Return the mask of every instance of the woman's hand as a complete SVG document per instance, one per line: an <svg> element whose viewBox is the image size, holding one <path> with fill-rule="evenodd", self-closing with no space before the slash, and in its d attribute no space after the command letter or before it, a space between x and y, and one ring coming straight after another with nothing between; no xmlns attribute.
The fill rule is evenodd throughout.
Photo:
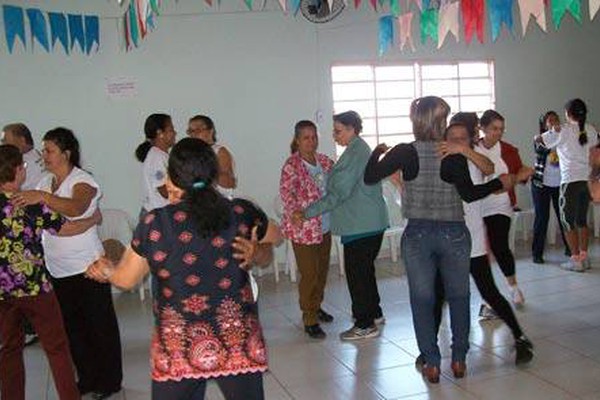
<svg viewBox="0 0 600 400"><path fill-rule="evenodd" d="M91 221L96 225L101 225L103 220L102 214L99 208L96 208L96 209L90 218L91 218Z"/></svg>
<svg viewBox="0 0 600 400"><path fill-rule="evenodd" d="M45 192L37 190L30 190L28 191L24 191L16 193L11 199L11 203L18 207L24 207L29 205L38 204L43 202L43 197Z"/></svg>
<svg viewBox="0 0 600 400"><path fill-rule="evenodd" d="M506 191L512 189L515 185L517 181L517 179L515 175L511 174L503 174L498 177L501 182L503 186L503 191Z"/></svg>
<svg viewBox="0 0 600 400"><path fill-rule="evenodd" d="M100 283L107 283L114 272L115 268L114 264L109 260L106 257L102 257L89 266L85 273L85 276L90 279L94 280Z"/></svg>
<svg viewBox="0 0 600 400"><path fill-rule="evenodd" d="M239 236L235 237L234 242L231 244L235 251L232 257L240 261L240 268L247 270L251 269L257 250L258 246L257 231L256 225L252 230L251 237L249 240L243 237Z"/></svg>
<svg viewBox="0 0 600 400"><path fill-rule="evenodd" d="M524 183L528 181L530 177L534 175L535 172L533 168L525 166L524 166L517 172L516 177L517 182L519 182Z"/></svg>
<svg viewBox="0 0 600 400"><path fill-rule="evenodd" d="M465 154L469 150L468 146L458 144L445 141L441 141L443 142L438 143L436 147L436 152L439 157L443 158L449 155L456 154Z"/></svg>
<svg viewBox="0 0 600 400"><path fill-rule="evenodd" d="M304 212L299 210L295 211L292 214L291 221L292 219L292 224L297 227L300 227L305 219Z"/></svg>

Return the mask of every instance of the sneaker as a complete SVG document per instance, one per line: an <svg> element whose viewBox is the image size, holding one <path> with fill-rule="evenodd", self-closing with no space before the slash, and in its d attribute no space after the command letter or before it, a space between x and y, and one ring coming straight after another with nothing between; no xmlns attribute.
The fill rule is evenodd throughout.
<svg viewBox="0 0 600 400"><path fill-rule="evenodd" d="M380 326L385 324L386 322L386 320L384 316L382 316L374 319L374 323L376 326Z"/></svg>
<svg viewBox="0 0 600 400"><path fill-rule="evenodd" d="M381 333L375 324L371 326L366 328L361 328L354 326L348 330L341 333L339 338L343 341L351 341L364 339L378 337Z"/></svg>
<svg viewBox="0 0 600 400"><path fill-rule="evenodd" d="M517 307L523 306L525 302L524 296L521 290L516 286L510 288L512 303Z"/></svg>
<svg viewBox="0 0 600 400"><path fill-rule="evenodd" d="M538 264L544 264L545 262L545 261L542 256L533 256L533 263Z"/></svg>
<svg viewBox="0 0 600 400"><path fill-rule="evenodd" d="M334 317L328 313L323 310L324 309L319 309L317 313L317 318L322 322L329 323L333 321L334 319Z"/></svg>
<svg viewBox="0 0 600 400"><path fill-rule="evenodd" d="M531 361L534 355L533 350L533 345L526 336L522 336L516 340L515 344L516 352L515 364L519 365L527 363Z"/></svg>
<svg viewBox="0 0 600 400"><path fill-rule="evenodd" d="M312 325L306 326L305 325L304 330L308 335L308 336L314 339L322 339L326 337L326 334L322 329L319 324L314 324L316 325Z"/></svg>
<svg viewBox="0 0 600 400"><path fill-rule="evenodd" d="M24 346L27 347L32 345L38 342L39 340L39 339L38 335L34 333L35 334L27 334L25 335L25 339Z"/></svg>
<svg viewBox="0 0 600 400"><path fill-rule="evenodd" d="M579 272L583 272L586 270L585 269L582 262L571 259L565 263L560 264L560 268L568 271Z"/></svg>
<svg viewBox="0 0 600 400"><path fill-rule="evenodd" d="M495 311L490 307L486 304L482 304L480 307L479 313L478 315L481 320L492 320L499 319L499 318Z"/></svg>

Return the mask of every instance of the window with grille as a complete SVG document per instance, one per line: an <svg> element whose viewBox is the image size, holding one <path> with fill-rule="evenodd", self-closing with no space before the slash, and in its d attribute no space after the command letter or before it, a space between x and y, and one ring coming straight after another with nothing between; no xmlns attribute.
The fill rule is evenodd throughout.
<svg viewBox="0 0 600 400"><path fill-rule="evenodd" d="M480 116L483 111L495 107L494 86L494 66L492 61L471 62L411 63L380 65L335 65L331 68L334 109L335 113L353 110L359 113L363 120L363 132L361 136L372 148L381 142L393 146L399 143L413 141L412 126L409 117L410 104L416 98L429 95L434 95L444 98L450 106L453 114L459 111L477 112Z"/></svg>

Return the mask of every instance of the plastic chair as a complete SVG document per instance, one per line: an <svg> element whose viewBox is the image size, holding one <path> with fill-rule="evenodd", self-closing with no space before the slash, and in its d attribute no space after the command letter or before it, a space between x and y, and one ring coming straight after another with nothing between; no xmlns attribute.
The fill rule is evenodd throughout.
<svg viewBox="0 0 600 400"><path fill-rule="evenodd" d="M285 262L284 273L290 275L290 279L293 283L297 281L297 267L295 257L292 246L291 241L287 239L284 239L285 253ZM283 214L283 208L284 210L282 199L278 193L273 200L273 209L277 218L281 221ZM278 265L277 260L273 260L273 265L275 276L275 281L279 283L279 269Z"/></svg>
<svg viewBox="0 0 600 400"><path fill-rule="evenodd" d="M509 233L509 247L513 252L515 248L516 234L517 229L521 229L523 241L527 241L529 237L529 231L531 230L527 228L533 226L533 219L535 215L535 212L533 208L514 212L511 218L511 225Z"/></svg>
<svg viewBox="0 0 600 400"><path fill-rule="evenodd" d="M102 224L98 226L98 231L99 237L102 242L112 239L118 242L125 247L127 247L131 241L135 224L134 223L132 218L126 211L118 209L102 209ZM143 281L139 287L139 292L140 300L144 302L145 296L145 285Z"/></svg>

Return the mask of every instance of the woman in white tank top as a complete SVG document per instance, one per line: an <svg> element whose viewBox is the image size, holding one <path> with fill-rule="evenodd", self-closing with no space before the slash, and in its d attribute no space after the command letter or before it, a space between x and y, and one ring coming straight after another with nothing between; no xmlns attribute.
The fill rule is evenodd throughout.
<svg viewBox="0 0 600 400"><path fill-rule="evenodd" d="M225 146L216 143L216 131L212 119L207 116L201 115L196 115L189 120L187 134L191 137L199 139L212 146L217 157L219 169L219 174L216 185L217 189L227 198L232 199L234 195L234 191L237 186L237 181L235 173L235 165L233 157L231 153Z"/></svg>
<svg viewBox="0 0 600 400"><path fill-rule="evenodd" d="M81 394L93 392L96 399L104 399L121 390L122 374L121 346L118 325L113 305L110 285L94 282L83 275L89 267L105 253L95 225L84 233L70 237L59 237L44 233L42 237L46 263L61 309L73 359L79 379L78 387ZM20 205L41 203L71 220L89 217L96 211L101 193L98 185L90 174L80 168L79 143L72 131L65 128L57 128L47 132L43 139L43 159L49 175L40 181L37 190L22 192L14 197Z"/></svg>

